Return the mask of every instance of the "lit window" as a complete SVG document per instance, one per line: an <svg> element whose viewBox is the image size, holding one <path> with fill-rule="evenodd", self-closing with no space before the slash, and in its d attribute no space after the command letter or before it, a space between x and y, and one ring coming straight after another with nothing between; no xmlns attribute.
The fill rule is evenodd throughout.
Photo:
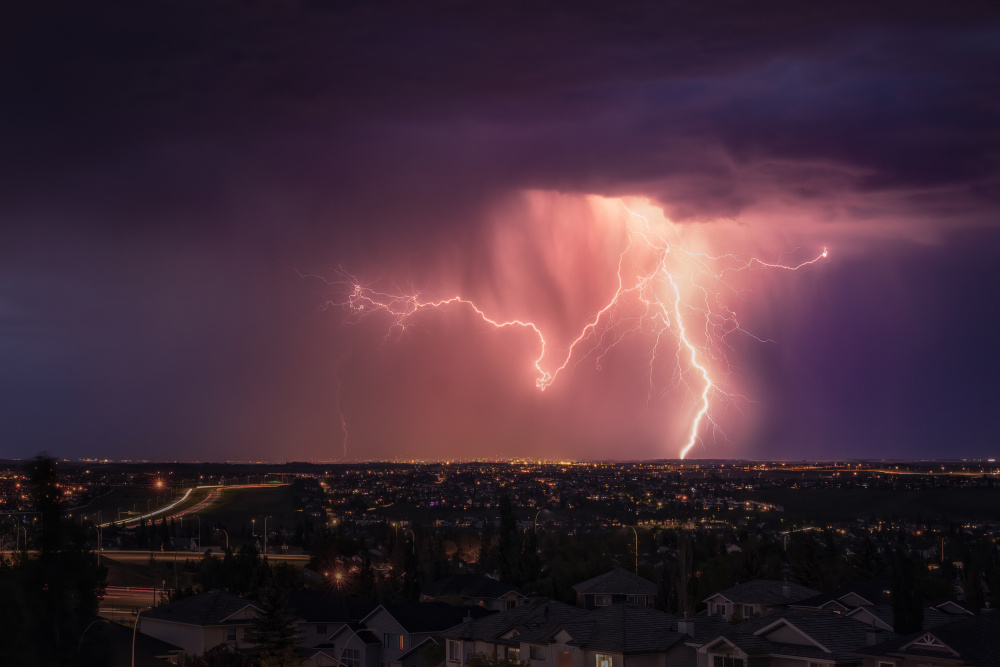
<svg viewBox="0 0 1000 667"><path fill-rule="evenodd" d="M596 654L596 667L613 667L613 663L612 656L608 654Z"/></svg>

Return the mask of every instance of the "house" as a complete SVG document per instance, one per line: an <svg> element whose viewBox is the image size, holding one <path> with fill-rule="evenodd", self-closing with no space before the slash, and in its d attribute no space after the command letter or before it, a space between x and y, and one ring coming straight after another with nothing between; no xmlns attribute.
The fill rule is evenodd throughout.
<svg viewBox="0 0 1000 667"><path fill-rule="evenodd" d="M820 592L792 582L768 580L752 580L723 590L702 601L707 605L708 615L718 616L727 621L765 616L784 609L796 602L816 596Z"/></svg>
<svg viewBox="0 0 1000 667"><path fill-rule="evenodd" d="M150 636L139 633L133 637L133 629L122 624L94 617L77 644L77 653L82 657L79 662L89 664L100 664L106 667L164 667L177 662L177 654L182 652L181 648Z"/></svg>
<svg viewBox="0 0 1000 667"><path fill-rule="evenodd" d="M625 602L587 610L546 599L536 599L520 607L478 620L464 623L443 633L446 643L446 667L466 667L470 657L477 654L529 663L529 667L649 667L671 665L694 665L696 647L715 637L729 625L717 618L679 618L643 605Z"/></svg>
<svg viewBox="0 0 1000 667"><path fill-rule="evenodd" d="M382 641L362 623L357 622L343 624L336 628L327 641L314 647L315 651L310 658L314 665L327 665L327 658L333 658L337 664L343 667L372 667L381 666L380 658Z"/></svg>
<svg viewBox="0 0 1000 667"><path fill-rule="evenodd" d="M425 586L421 594L421 601L441 601L456 605L473 605L496 611L507 610L524 604L532 597L530 593L510 584L500 582L487 576L472 574L462 574L445 578Z"/></svg>
<svg viewBox="0 0 1000 667"><path fill-rule="evenodd" d="M892 630L894 625L892 604L891 583L886 580L872 580L853 583L829 593L823 593L790 605L791 608L807 608L828 610L885 630ZM923 628L935 626L954 620L956 615L971 615L968 610L948 600L937 606L925 606Z"/></svg>
<svg viewBox="0 0 1000 667"><path fill-rule="evenodd" d="M607 607L596 608L576 617L518 635L521 658L534 667L638 667L695 665L697 647L703 642L715 637L727 625L718 618L680 618L636 603L620 602Z"/></svg>
<svg viewBox="0 0 1000 667"><path fill-rule="evenodd" d="M476 606L461 607L441 602L422 602L406 604L379 605L357 623L345 623L336 628L327 641L316 648L336 656L343 656L342 662L345 667L417 667L419 663L419 650L430 641L437 642L442 632L462 622L463 617L474 619L495 613Z"/></svg>
<svg viewBox="0 0 1000 667"><path fill-rule="evenodd" d="M533 630L568 620L586 613L584 610L545 598L536 598L522 605L506 611L476 619L467 616L461 623L441 633L446 643L446 667L464 667L471 656L481 654L503 658L523 659L519 636ZM532 651L527 651L528 655L533 655Z"/></svg>
<svg viewBox="0 0 1000 667"><path fill-rule="evenodd" d="M1000 614L988 612L977 616L967 616L927 630L860 649L858 653L862 660L863 667L909 667L918 665L929 667L994 666L1000 664L997 651L1000 634Z"/></svg>
<svg viewBox="0 0 1000 667"><path fill-rule="evenodd" d="M620 602L632 602L639 605L652 607L655 601L657 590L657 585L620 567L616 569L572 586L577 595L577 606L584 609L592 609L608 606Z"/></svg>
<svg viewBox="0 0 1000 667"><path fill-rule="evenodd" d="M847 613L860 607L868 607L891 603L891 582L887 580L868 580L853 583L830 592L823 592L811 597L800 600L789 605L794 608L805 608L822 609Z"/></svg>
<svg viewBox="0 0 1000 667"><path fill-rule="evenodd" d="M188 655L199 655L217 646L224 645L237 649L252 647L251 635L253 623L258 614L258 608L248 600L220 590L213 590L144 611L140 614L138 631L142 633L179 647Z"/></svg>
<svg viewBox="0 0 1000 667"><path fill-rule="evenodd" d="M734 625L697 649L697 667L704 667L813 667L820 664L826 667L861 667L857 651L898 635L878 629L831 611L802 609L782 611Z"/></svg>
<svg viewBox="0 0 1000 667"><path fill-rule="evenodd" d="M339 626L345 623L359 621L374 609L376 605L373 601L366 600L357 596L332 596L324 592L303 590L290 593L288 600L288 606L292 616L297 622L301 646L309 648L318 646L327 642L332 632Z"/></svg>

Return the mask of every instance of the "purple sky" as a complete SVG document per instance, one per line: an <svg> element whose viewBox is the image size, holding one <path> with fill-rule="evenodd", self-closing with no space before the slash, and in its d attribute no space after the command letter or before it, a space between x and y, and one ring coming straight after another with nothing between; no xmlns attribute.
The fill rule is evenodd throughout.
<svg viewBox="0 0 1000 667"><path fill-rule="evenodd" d="M995 3L697 3L377 2L180 2L27 3L5 13L0 52L0 457L27 457L45 449L55 456L211 460L326 460L405 457L675 458L696 410L700 379L678 358L677 321L667 328L651 368L650 320L626 308L544 393L534 387L537 340L529 331L495 330L461 307L419 313L401 333L379 312L358 321L345 307L341 270L384 292L420 291L426 300L462 295L501 319L532 319L551 341L553 359L614 292L616 260L635 221L616 200L642 208L655 228L672 235L671 262L687 250L797 264L829 247L830 257L800 270L729 272L717 304L757 338L731 334L717 350L711 372L735 398L712 395L717 428L703 427L690 458L991 457L1000 454L1000 345L1000 12ZM688 322L704 316L692 301Z"/></svg>

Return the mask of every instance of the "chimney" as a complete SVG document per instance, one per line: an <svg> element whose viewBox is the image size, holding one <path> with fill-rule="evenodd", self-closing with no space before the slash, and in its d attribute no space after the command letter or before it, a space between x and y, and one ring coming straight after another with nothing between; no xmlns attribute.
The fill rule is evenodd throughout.
<svg viewBox="0 0 1000 667"><path fill-rule="evenodd" d="M694 635L694 620L690 618L686 611L682 620L678 621L678 633L693 637Z"/></svg>
<svg viewBox="0 0 1000 667"><path fill-rule="evenodd" d="M791 588L789 582L784 582L782 586L782 593L783 597L787 598L791 598Z"/></svg>
<svg viewBox="0 0 1000 667"><path fill-rule="evenodd" d="M462 622L465 623L470 623L472 619L471 615L471 611L467 610L466 611L464 618L463 616Z"/></svg>

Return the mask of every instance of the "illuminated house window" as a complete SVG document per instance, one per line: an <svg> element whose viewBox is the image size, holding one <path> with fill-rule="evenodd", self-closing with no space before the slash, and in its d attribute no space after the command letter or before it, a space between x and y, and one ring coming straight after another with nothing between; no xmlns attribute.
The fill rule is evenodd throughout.
<svg viewBox="0 0 1000 667"><path fill-rule="evenodd" d="M596 667L613 667L613 660L611 655L605 654L596 654Z"/></svg>

